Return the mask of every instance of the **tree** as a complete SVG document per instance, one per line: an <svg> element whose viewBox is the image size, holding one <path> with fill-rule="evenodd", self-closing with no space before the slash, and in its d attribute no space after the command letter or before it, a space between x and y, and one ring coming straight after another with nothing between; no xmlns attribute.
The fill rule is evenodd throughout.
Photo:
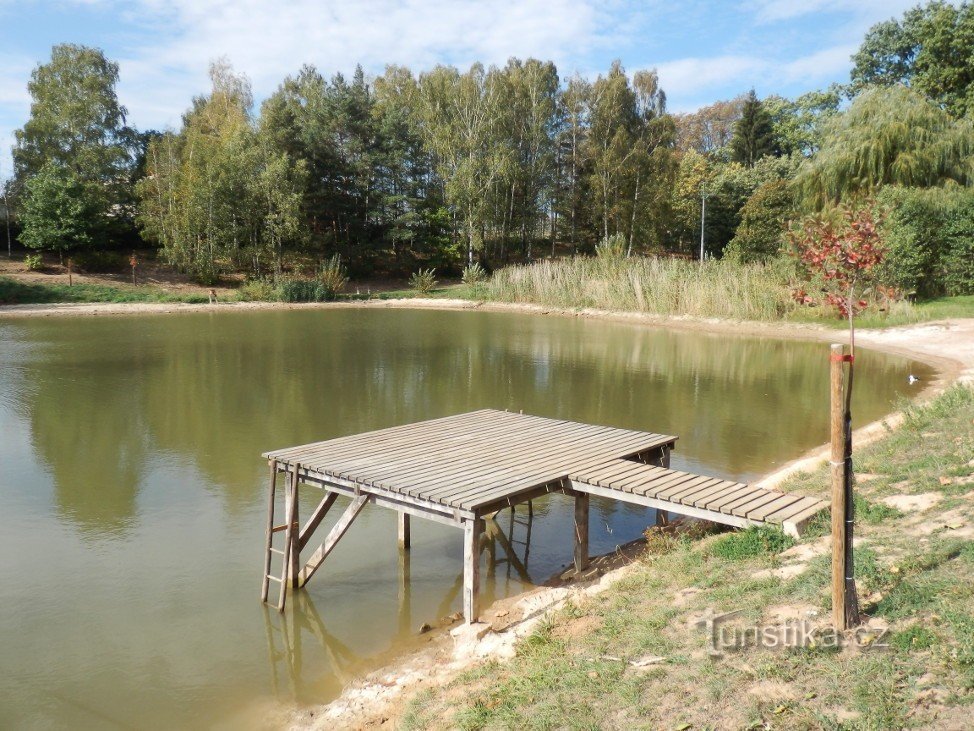
<svg viewBox="0 0 974 731"><path fill-rule="evenodd" d="M741 116L745 95L730 100L720 101L701 108L694 113L675 115L674 120L676 127L676 146L682 150L693 150L699 153L717 158L727 158L726 149L732 139L735 127Z"/></svg>
<svg viewBox="0 0 974 731"><path fill-rule="evenodd" d="M194 99L193 106L185 115L180 133L169 132L152 141L147 152L147 176L138 184L140 222L146 235L160 244L169 262L193 274L202 282L212 282L227 267L240 267L249 263L253 272L260 274L263 262L269 259L279 272L285 243L300 241L306 233L300 215L301 194L306 173L304 162L291 160L255 129L249 111L253 103L248 79L234 73L224 60L211 65L211 95Z"/></svg>
<svg viewBox="0 0 974 731"><path fill-rule="evenodd" d="M446 198L457 218L462 221L467 247L467 263L473 264L474 253L482 249L488 209L488 198L497 181L503 177L513 154L501 133L508 125L509 106L504 106L502 78L496 69L486 71L481 64L474 64L467 73L461 74L453 67L438 66L421 76L419 82L419 115L424 142L433 155L437 172L444 182Z"/></svg>
<svg viewBox="0 0 974 731"><path fill-rule="evenodd" d="M777 180L762 184L749 198L741 210L741 222L736 231L734 237L725 248L724 256L739 262L765 262L775 257L779 252L784 237L786 221L794 213L794 201L789 181Z"/></svg>
<svg viewBox="0 0 974 731"><path fill-rule="evenodd" d="M730 145L732 160L752 168L759 158L776 153L771 116L764 107L752 88L746 97L742 106L740 119L736 123Z"/></svg>
<svg viewBox="0 0 974 731"><path fill-rule="evenodd" d="M81 222L88 227L86 238L95 241L112 231L119 235L130 224L131 184L129 173L132 162L129 146L134 135L125 125L125 110L118 102L115 89L118 78L118 65L107 60L101 50L79 45L61 44L53 47L50 62L37 66L27 87L32 99L30 117L22 129L15 131L16 142L13 153L17 185L24 191L24 206L31 205L35 215L23 220L24 231L32 242L49 241L47 233L58 229L58 222L43 222L39 217L51 201L28 204L31 190L50 194L59 180L68 198L84 194L86 214ZM44 183L32 187L27 183L47 166L58 166L64 170L56 176L48 169ZM42 225L46 231L31 235L29 226Z"/></svg>
<svg viewBox="0 0 974 731"><path fill-rule="evenodd" d="M966 185L973 181L972 156L974 149L974 130L969 122L955 119L912 89L902 86L869 89L858 96L846 112L838 116L829 124L819 152L800 172L799 182L807 203L820 208L830 202L839 202L854 197L869 197L886 184L927 187L954 183Z"/></svg>
<svg viewBox="0 0 974 731"><path fill-rule="evenodd" d="M22 230L19 239L26 247L42 250L54 250L60 254L78 248L90 247L98 238L100 212L96 200L90 193L89 187L70 169L54 162L49 162L27 180L24 203L20 216Z"/></svg>
<svg viewBox="0 0 974 731"><path fill-rule="evenodd" d="M770 96L763 100L763 105L771 117L776 149L783 155L798 154L807 157L814 155L821 146L821 140L828 122L839 113L839 106L843 93L842 87L833 83L826 91L811 91L793 100L789 100L779 96Z"/></svg>
<svg viewBox="0 0 974 731"><path fill-rule="evenodd" d="M852 75L853 89L858 92L869 85L886 85L907 84L956 116L970 116L974 110L974 66L971 62L970 50L974 45L974 6L965 1L958 5L937 1L908 10L900 20L890 19L872 27L855 55Z"/></svg>

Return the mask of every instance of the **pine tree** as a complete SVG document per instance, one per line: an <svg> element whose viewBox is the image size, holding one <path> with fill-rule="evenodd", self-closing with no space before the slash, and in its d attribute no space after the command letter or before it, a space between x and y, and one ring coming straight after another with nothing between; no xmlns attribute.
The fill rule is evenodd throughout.
<svg viewBox="0 0 974 731"><path fill-rule="evenodd" d="M732 159L748 167L753 167L757 160L767 155L775 154L775 145L772 118L752 89L747 96L743 104L741 117L736 124L731 144Z"/></svg>

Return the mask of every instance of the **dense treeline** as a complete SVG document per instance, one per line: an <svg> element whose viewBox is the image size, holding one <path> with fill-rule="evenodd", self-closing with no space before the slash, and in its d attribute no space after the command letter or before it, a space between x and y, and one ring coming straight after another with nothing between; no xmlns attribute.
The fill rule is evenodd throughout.
<svg viewBox="0 0 974 731"><path fill-rule="evenodd" d="M96 49L61 44L31 77L32 117L17 134L14 178L7 189L27 246L58 251L130 245L140 237L157 246L171 263L209 282L230 269L260 275L342 259L355 274L404 274L425 266L451 272L477 261L492 267L564 253L591 253L598 247L622 255L668 253L699 256L702 201L707 199L703 235L707 255L749 262L775 258L785 244L785 228L803 215L853 201L871 201L891 248L886 279L901 290L925 295L974 289L971 237L974 69L965 50L974 34L974 8L933 2L872 28L857 53L850 82L789 99L747 93L685 115L670 115L656 71L627 72L618 61L597 78L561 78L551 62L512 59L502 67L436 67L418 74L398 65L371 79L358 67L350 79L304 66L257 107L248 81L222 60L212 64L210 91L192 100L179 129L139 134L126 125L126 113L114 94L119 69Z"/></svg>

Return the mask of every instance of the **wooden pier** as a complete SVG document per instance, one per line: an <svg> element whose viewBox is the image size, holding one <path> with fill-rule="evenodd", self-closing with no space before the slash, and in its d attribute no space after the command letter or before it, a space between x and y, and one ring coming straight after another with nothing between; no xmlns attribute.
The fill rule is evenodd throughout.
<svg viewBox="0 0 974 731"><path fill-rule="evenodd" d="M368 503L398 511L400 549L409 550L411 516L455 526L464 532L463 616L471 623L479 616L479 544L486 516L555 491L574 498L574 565L581 572L588 564L589 499L594 495L734 526L773 524L794 535L828 503L819 500L668 468L677 437L486 409L422 422L393 427L265 453L270 465L266 556L261 600L267 602L272 581L279 585L277 608L283 611L288 584L295 589L307 583ZM302 564L302 553L339 495L352 500L321 543ZM300 483L322 489L322 499L302 525L297 498ZM285 521L277 525L274 515L279 474L284 476ZM284 532L283 550L272 547L277 532ZM272 575L273 555L281 557L280 575Z"/></svg>

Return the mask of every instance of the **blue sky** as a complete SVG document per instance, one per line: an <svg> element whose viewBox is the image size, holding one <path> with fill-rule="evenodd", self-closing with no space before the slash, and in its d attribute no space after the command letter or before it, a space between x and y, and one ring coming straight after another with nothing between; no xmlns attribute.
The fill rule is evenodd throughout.
<svg viewBox="0 0 974 731"><path fill-rule="evenodd" d="M686 111L755 88L760 96L775 93L792 96L848 78L851 56L868 27L915 4L917 0L808 0L666 1L624 2L620 0L396 0L296 0L273 2L251 0L67 0L56 2L0 0L0 166L9 174L9 146L30 111L26 84L33 66L47 58L53 43L72 42L98 46L121 65L118 94L129 113L129 122L142 129L175 126L193 95L206 91L208 61L223 55L251 78L258 101L273 91L282 78L310 61L325 73L349 72L360 62L369 73L380 73L386 63L404 64L419 72L440 62L465 66L476 60L501 64L511 55L555 60L562 77L577 72L593 77L618 57L629 71L657 67L672 111Z"/></svg>

